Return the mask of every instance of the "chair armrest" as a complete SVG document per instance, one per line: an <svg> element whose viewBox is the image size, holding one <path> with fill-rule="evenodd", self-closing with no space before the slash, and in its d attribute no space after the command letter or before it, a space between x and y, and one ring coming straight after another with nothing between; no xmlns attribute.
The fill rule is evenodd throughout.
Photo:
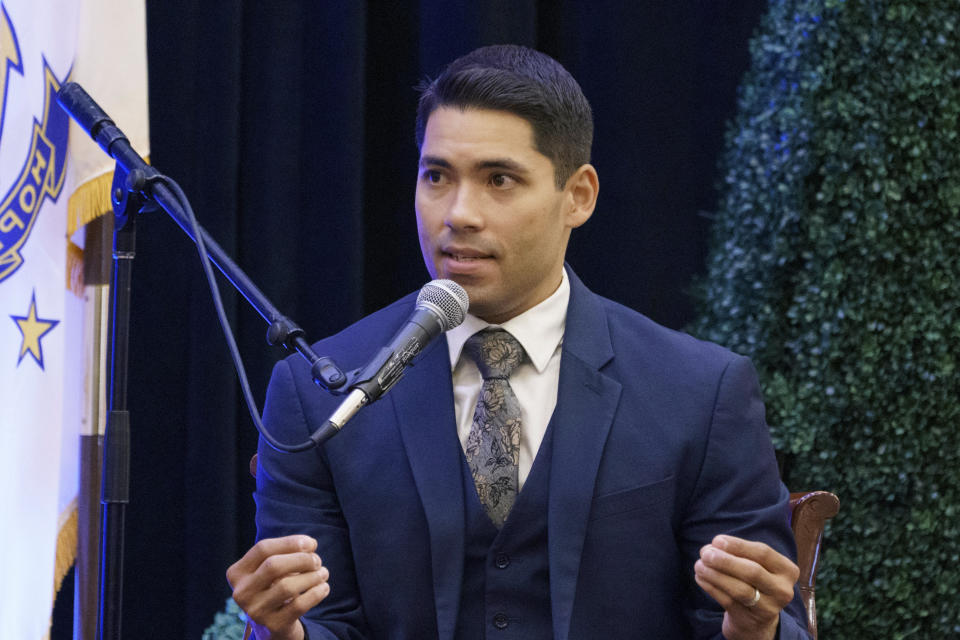
<svg viewBox="0 0 960 640"><path fill-rule="evenodd" d="M790 521L797 548L797 562L800 572L798 582L807 616L807 626L813 637L817 638L817 627L815 601L815 586L819 563L822 537L826 522L837 514L839 509L839 500L837 496L827 491L791 492L790 501Z"/></svg>

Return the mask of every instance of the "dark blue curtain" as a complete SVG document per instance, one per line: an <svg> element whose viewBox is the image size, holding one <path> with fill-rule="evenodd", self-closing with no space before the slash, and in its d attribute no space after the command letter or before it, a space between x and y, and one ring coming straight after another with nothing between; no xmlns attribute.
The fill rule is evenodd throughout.
<svg viewBox="0 0 960 640"><path fill-rule="evenodd" d="M416 84L455 57L481 45L510 41L539 48L561 61L580 82L596 113L594 160L601 178L600 205L589 223L575 233L567 258L590 287L677 329L692 319L687 290L704 259L709 211L715 207L716 163L726 121L735 108L736 86L748 62L747 42L766 4L760 0L574 2L521 0L382 2L148 0L151 153L153 165L181 182L202 223L280 308L317 340L417 287L429 278L419 256L412 203L417 153L413 133ZM254 540L252 482L246 467L256 443L192 245L167 217L151 213L140 220L134 277L129 399L133 434L131 503L127 514L124 637L197 639L230 593L223 572ZM262 319L225 286L223 296L260 403L272 363L284 354L265 344ZM70 637L58 623L54 637Z"/></svg>

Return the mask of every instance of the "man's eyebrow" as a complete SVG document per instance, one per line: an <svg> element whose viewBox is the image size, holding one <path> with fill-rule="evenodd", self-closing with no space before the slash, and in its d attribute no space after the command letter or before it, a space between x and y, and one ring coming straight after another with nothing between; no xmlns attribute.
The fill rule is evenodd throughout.
<svg viewBox="0 0 960 640"><path fill-rule="evenodd" d="M421 157L419 163L421 167L432 166L437 166L445 168L450 168L453 166L446 160L437 156L426 155Z"/></svg>
<svg viewBox="0 0 960 640"><path fill-rule="evenodd" d="M496 158L485 160L478 162L475 166L477 170L502 169L518 173L527 173L528 169L520 163L509 158Z"/></svg>
<svg viewBox="0 0 960 640"><path fill-rule="evenodd" d="M493 158L485 160L480 160L474 164L474 170L479 171L494 169L500 169L518 173L527 173L530 171L524 165L510 158ZM419 165L422 167L434 166L448 169L452 168L452 164L447 160L439 156L425 155L420 158Z"/></svg>

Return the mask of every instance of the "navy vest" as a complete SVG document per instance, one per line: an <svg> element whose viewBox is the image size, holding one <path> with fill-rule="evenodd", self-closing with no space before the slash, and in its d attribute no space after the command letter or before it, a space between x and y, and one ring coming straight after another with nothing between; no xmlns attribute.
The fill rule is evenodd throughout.
<svg viewBox="0 0 960 640"><path fill-rule="evenodd" d="M552 427L548 427L528 477L501 530L497 530L480 503L466 459L461 454L465 508L465 558L463 582L456 634L456 640L530 640L553 638L552 627L547 539L547 514L552 446Z"/></svg>

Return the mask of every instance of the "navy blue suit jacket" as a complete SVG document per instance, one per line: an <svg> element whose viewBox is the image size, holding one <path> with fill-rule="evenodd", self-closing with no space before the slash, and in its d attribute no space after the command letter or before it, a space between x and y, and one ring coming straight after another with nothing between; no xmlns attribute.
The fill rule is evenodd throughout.
<svg viewBox="0 0 960 640"><path fill-rule="evenodd" d="M551 423L553 446L548 513L548 544L553 627L555 639L607 638L721 638L722 610L693 583L693 567L701 547L721 532L765 542L794 558L794 540L787 524L788 494L779 479L755 373L748 359L657 325L636 312L591 293L570 270L571 293L562 350L558 400ZM311 638L453 638L463 570L465 516L461 448L456 431L448 350L443 337L427 347L394 390L361 412L321 449L297 454L277 453L261 442L256 495L259 538L301 533L317 537L321 558L330 571L331 595L303 619ZM315 387L301 359L289 358L276 365L265 406L265 424L282 442L301 442L325 421L339 401ZM317 345L317 353L331 355L345 370L361 366L392 337L411 312L416 298L408 296ZM802 607L798 597L781 616L780 639L807 638Z"/></svg>

